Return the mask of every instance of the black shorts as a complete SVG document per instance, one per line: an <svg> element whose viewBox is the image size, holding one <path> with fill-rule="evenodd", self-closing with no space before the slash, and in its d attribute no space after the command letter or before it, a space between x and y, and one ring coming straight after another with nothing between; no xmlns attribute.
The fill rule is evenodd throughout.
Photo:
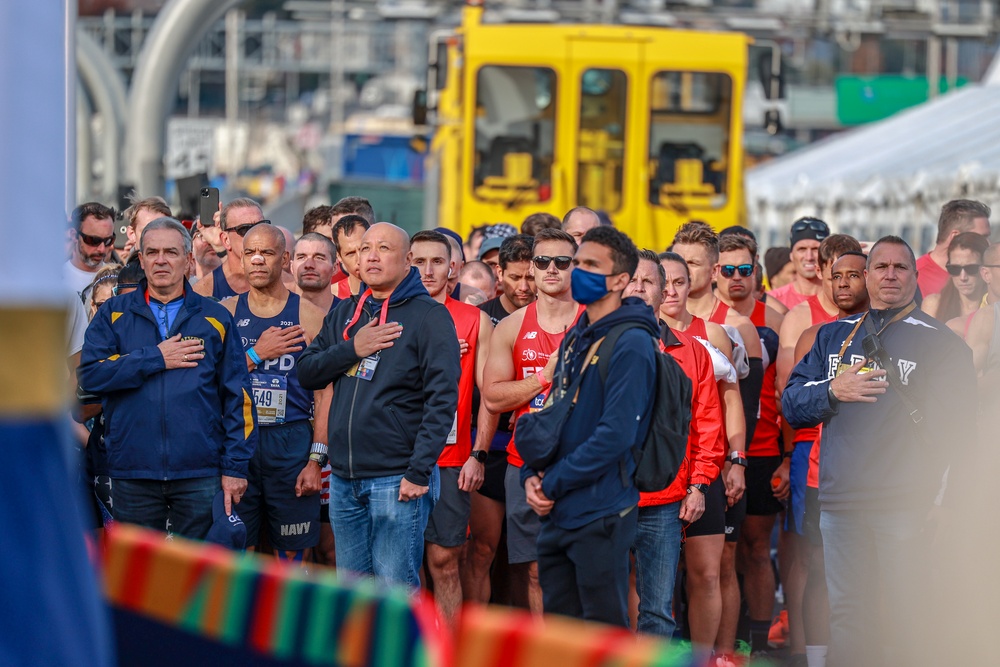
<svg viewBox="0 0 1000 667"><path fill-rule="evenodd" d="M696 521L687 525L684 529L684 539L702 536L721 535L726 532L725 516L726 512L726 500L724 483L720 475L709 487L705 500L705 510L702 516Z"/></svg>
<svg viewBox="0 0 1000 667"><path fill-rule="evenodd" d="M461 467L440 467L440 495L431 512L425 532L425 541L443 547L457 547L466 543L471 506L470 494L457 488Z"/></svg>
<svg viewBox="0 0 1000 667"><path fill-rule="evenodd" d="M293 551L317 546L319 536L320 508L320 494L295 497L295 486L298 476L307 462L312 439L312 430L308 421L302 420L286 424L261 427L258 431L258 446L249 464L248 488L239 505L239 514L247 528L247 548L259 544L261 526L266 526L270 543L276 550Z"/></svg>
<svg viewBox="0 0 1000 667"><path fill-rule="evenodd" d="M505 484L505 479L507 467L507 452L502 450L490 450L485 466L483 483L478 491L481 495L504 504L506 499Z"/></svg>
<svg viewBox="0 0 1000 667"><path fill-rule="evenodd" d="M769 516L776 515L784 509L784 505L774 497L771 482L772 476L782 462L782 456L771 456L761 457L749 456L745 475L747 504L746 513L753 516Z"/></svg>
<svg viewBox="0 0 1000 667"><path fill-rule="evenodd" d="M803 533L811 545L816 546L823 546L823 541L820 529L820 507L819 492L818 488L807 487L805 491L805 507L803 521Z"/></svg>
<svg viewBox="0 0 1000 667"><path fill-rule="evenodd" d="M729 543L736 543L739 537L742 524L747 514L747 497L745 492L737 503L727 509L725 514L726 530L726 537L725 541Z"/></svg>

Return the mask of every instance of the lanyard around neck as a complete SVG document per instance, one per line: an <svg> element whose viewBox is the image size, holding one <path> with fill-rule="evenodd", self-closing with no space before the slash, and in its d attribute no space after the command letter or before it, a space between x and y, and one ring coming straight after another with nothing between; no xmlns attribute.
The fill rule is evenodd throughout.
<svg viewBox="0 0 1000 667"><path fill-rule="evenodd" d="M916 308L915 301L911 303L885 324L877 331L876 336L880 335L892 324L904 318ZM869 313L867 310L858 321L843 344L838 355L842 360L844 354Z"/></svg>
<svg viewBox="0 0 1000 667"><path fill-rule="evenodd" d="M365 304L368 298L372 296L372 290L369 288L359 296L358 303L353 316L343 331L343 340L350 340L349 331L359 320ZM383 302L381 307L379 319L379 325L385 324L387 320L387 315L389 304L388 296Z"/></svg>

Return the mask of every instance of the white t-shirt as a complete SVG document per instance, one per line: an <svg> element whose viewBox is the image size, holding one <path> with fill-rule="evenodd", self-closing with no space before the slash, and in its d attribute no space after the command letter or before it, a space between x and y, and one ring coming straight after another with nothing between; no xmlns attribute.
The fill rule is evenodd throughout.
<svg viewBox="0 0 1000 667"><path fill-rule="evenodd" d="M65 282L72 290L78 294L82 293L85 288L90 285L93 281L97 271L90 272L81 270L75 266L68 260L64 265L63 269Z"/></svg>
<svg viewBox="0 0 1000 667"><path fill-rule="evenodd" d="M78 296L74 295L69 298L67 317L67 330L68 342L67 356L71 356L82 350L86 330L89 324L86 308Z"/></svg>

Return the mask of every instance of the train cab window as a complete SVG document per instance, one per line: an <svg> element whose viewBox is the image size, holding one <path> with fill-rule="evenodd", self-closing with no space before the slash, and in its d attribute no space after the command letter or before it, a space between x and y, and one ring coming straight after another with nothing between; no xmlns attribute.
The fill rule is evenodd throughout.
<svg viewBox="0 0 1000 667"><path fill-rule="evenodd" d="M546 201L551 198L551 175L554 153L556 94L556 76L553 69L538 67L501 66L484 66L478 71L476 91L473 190L478 199L503 203L510 206Z"/></svg>
<svg viewBox="0 0 1000 667"><path fill-rule="evenodd" d="M655 205L690 208L720 208L726 204L730 169L728 162L732 108L732 81L728 75L720 73L680 71L660 71L653 76L650 89L650 121L649 152L650 168L649 201Z"/></svg>
<svg viewBox="0 0 1000 667"><path fill-rule="evenodd" d="M577 202L594 210L617 211L621 208L623 181L628 79L624 71L608 69L588 69L582 73L580 84L580 122L577 134L578 149L577 178Z"/></svg>

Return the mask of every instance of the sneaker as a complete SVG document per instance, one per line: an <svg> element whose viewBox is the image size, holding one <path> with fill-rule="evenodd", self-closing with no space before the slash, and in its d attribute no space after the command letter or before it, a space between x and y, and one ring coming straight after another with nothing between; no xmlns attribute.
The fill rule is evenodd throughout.
<svg viewBox="0 0 1000 667"><path fill-rule="evenodd" d="M768 645L772 648L781 648L787 645L789 632L788 617L787 610L782 610L773 620L768 636Z"/></svg>

